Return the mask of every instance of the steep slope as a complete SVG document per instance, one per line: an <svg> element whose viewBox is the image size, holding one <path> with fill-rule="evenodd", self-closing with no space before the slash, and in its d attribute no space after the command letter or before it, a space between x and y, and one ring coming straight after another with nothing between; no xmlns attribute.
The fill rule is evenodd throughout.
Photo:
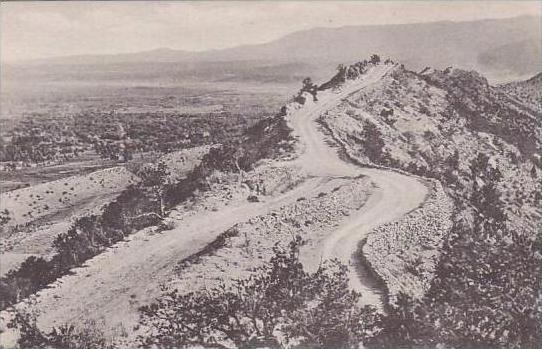
<svg viewBox="0 0 542 349"><path fill-rule="evenodd" d="M359 262L357 253L361 242L371 230L382 224L393 221L419 206L425 199L428 193L425 183L415 178L388 171L360 167L355 165L348 159L340 159L337 149L329 145L330 139L319 130L317 122L318 118L332 110L345 98L352 94L371 88L396 67L391 61L386 64L368 64L363 74L350 84L344 84L341 89L330 89L318 92L316 102L309 94L305 95L303 104L292 104L288 114L288 121L300 141L301 155L295 162L300 164L309 175L328 176L367 176L376 187L372 195L364 207L344 223L315 250L311 248L309 252L317 262L312 264L317 266L318 258L336 258L350 267L350 286L360 292L364 303L383 308L382 291L373 287L373 280L366 275L360 275ZM310 264L310 258L305 260L305 264Z"/></svg>
<svg viewBox="0 0 542 349"><path fill-rule="evenodd" d="M540 167L539 153L542 146L542 132L540 116L488 84L486 80L476 73L453 69L443 71L427 70L421 75L398 66L376 84L347 98L321 118L322 123L332 131L335 137L343 141L351 153L363 163L382 165L397 168L450 182L458 181L464 187L470 179L463 177L469 169L469 163L480 154L485 154L504 176L502 183L503 191L510 195L508 201L511 205L519 198L513 188L523 186L531 195L537 181L531 173L536 173ZM522 210L532 210L536 205L532 201Z"/></svg>
<svg viewBox="0 0 542 349"><path fill-rule="evenodd" d="M396 67L376 83L352 94L322 116L320 121L349 156L364 164L391 168L434 179L442 183L445 191L454 201L453 225L447 235L440 232L438 214L420 213L374 231L364 247L365 257L386 283L399 307L392 320L408 323L408 331L399 329L382 333L383 340L405 343L405 335L413 342L454 343L512 347L528 347L540 342L542 255L540 249L542 238L542 194L540 153L542 149L542 124L540 112L503 92L501 88L491 87L485 78L475 72L449 68L444 70L425 69L422 73L415 73L400 66ZM431 267L424 246L435 237L435 231L426 227L437 228L436 233L444 237L436 249L439 253L437 264ZM418 294L408 287L413 284L424 285L425 292ZM354 72L367 63L343 68L348 72ZM347 77L345 85L358 78L362 72ZM387 256L386 263L381 262L382 256Z"/></svg>
<svg viewBox="0 0 542 349"><path fill-rule="evenodd" d="M499 85L498 88L506 93L513 98L536 111L539 116L542 112L542 73L540 73L527 80L523 81L512 82L505 84Z"/></svg>

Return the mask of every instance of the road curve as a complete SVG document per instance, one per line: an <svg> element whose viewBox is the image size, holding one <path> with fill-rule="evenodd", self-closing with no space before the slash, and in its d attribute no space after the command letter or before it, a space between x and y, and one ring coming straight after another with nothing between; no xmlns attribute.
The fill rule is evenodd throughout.
<svg viewBox="0 0 542 349"><path fill-rule="evenodd" d="M316 119L321 115L334 107L344 98L374 83L383 77L394 66L382 65L373 68L361 79L345 86L341 92L326 91L317 102L310 101L305 105L289 115L289 123L302 144L303 153L297 161L307 172L315 176L356 176L363 175L369 177L376 188L366 204L358 212L345 222L331 235L323 242L317 251L311 251L312 255L311 261L335 258L349 266L351 288L362 293L362 303L382 308L381 296L371 287L372 281L360 276L356 267L357 263L356 253L360 242L371 230L385 223L398 219L405 214L419 206L425 199L428 193L427 187L418 179L395 172L361 167L342 161L339 157L336 149L330 146L324 135L319 129ZM314 253L318 254L320 258L314 258Z"/></svg>
<svg viewBox="0 0 542 349"><path fill-rule="evenodd" d="M150 236L143 230L88 261L83 268L76 268L73 273L62 278L46 289L31 297L34 308L42 312L37 321L40 327L48 328L64 323L82 323L86 319L104 319L109 329L122 324L128 330L138 322L138 306L151 302L160 292L160 286L171 274L176 262L200 250L225 230L235 224L294 202L301 196L316 195L329 177L355 177L361 175L368 176L377 187L364 207L342 224L326 239L309 253L314 257L337 258L351 267L351 286L363 294L363 303L378 306L381 299L370 287L367 281L356 274L354 254L360 240L376 226L397 219L422 203L427 193L427 188L419 181L411 177L388 171L364 168L342 161L334 148L328 145L325 137L318 129L317 119L321 114L337 105L342 98L377 81L391 68L384 65L373 68L363 78L343 88L342 93L324 92L317 103L309 103L289 114L289 122L299 138L303 151L299 158L285 166L302 166L312 177L291 191L262 203L246 203L213 213L203 212L181 222L178 228L161 234ZM4 333L0 338L0 343L5 344L15 340L14 333ZM11 315L3 312L4 321Z"/></svg>

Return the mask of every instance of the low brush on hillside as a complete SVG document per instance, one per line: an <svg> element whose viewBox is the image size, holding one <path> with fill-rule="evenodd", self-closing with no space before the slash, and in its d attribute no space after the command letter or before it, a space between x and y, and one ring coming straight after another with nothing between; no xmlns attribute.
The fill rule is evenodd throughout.
<svg viewBox="0 0 542 349"><path fill-rule="evenodd" d="M398 66L374 84L351 95L326 113L319 120L335 140L357 161L368 165L388 167L439 180L455 203L454 225L444 237L440 260L426 295L417 301L400 293L386 321L390 321L374 344L388 346L438 343L462 346L492 346L512 348L535 348L542 340L542 286L542 253L540 249L542 238L542 187L541 183L542 119L539 111L504 89L493 87L478 73L449 68L441 71L429 69L417 74ZM385 235L375 235L372 240L385 239ZM394 245L393 240L380 242ZM392 275L400 281L403 275Z"/></svg>
<svg viewBox="0 0 542 349"><path fill-rule="evenodd" d="M291 135L291 131L281 113L276 116L267 118L248 129L240 140L211 149L207 155L203 157L202 162L183 180L169 188L166 194L166 200L169 205L175 205L187 199L197 190L205 190L209 188L205 179L215 171L232 172L241 174L253 168L257 162L263 159L275 159L288 156L293 150L294 139Z"/></svg>
<svg viewBox="0 0 542 349"><path fill-rule="evenodd" d="M118 198L105 206L100 213L78 218L66 233L59 234L54 240L55 254L50 260L32 256L22 263L18 269L10 271L0 279L0 309L4 309L20 301L68 273L70 269L78 266L134 232L150 226L160 224L169 209L189 198L199 190L207 190L206 177L214 171L224 171L237 172L250 170L258 161L286 155L292 148L293 140L282 114L261 121L246 130L241 141L210 149L208 154L204 156L201 163L184 178L172 181L167 168L163 166L149 166L142 168L138 174L142 179L137 185L131 185L120 194Z"/></svg>

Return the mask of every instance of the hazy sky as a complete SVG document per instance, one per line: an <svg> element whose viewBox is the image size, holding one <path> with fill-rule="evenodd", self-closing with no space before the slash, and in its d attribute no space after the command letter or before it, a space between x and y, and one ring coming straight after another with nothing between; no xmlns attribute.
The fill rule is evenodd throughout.
<svg viewBox="0 0 542 349"><path fill-rule="evenodd" d="M0 32L0 47L2 60L9 61L67 55L115 53L141 51L162 47L190 50L204 50L271 41L291 32L314 27L334 27L348 25L422 22L442 20L460 21L477 19L511 17L530 14L540 15L542 2L538 1L481 1L382 1L378 2L360 1L294 1L222 2L215 1L201 2L28 2L1 3Z"/></svg>

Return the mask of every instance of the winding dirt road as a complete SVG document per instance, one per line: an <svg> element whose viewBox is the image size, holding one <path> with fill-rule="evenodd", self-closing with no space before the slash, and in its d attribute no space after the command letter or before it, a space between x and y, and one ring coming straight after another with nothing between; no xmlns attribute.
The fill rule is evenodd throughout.
<svg viewBox="0 0 542 349"><path fill-rule="evenodd" d="M373 229L385 223L398 219L423 203L428 193L427 187L420 181L415 178L390 171L375 169L364 168L342 161L339 157L336 149L330 146L323 133L318 129L317 118L324 113L337 105L341 100L381 79L394 66L386 65L382 65L372 68L363 78L344 87L341 92L328 92L323 95L319 95L319 101L314 103L310 102L289 116L290 126L295 130L304 149L302 156L297 160L308 173L317 176L356 176L363 175L369 177L376 187L368 201L358 213L342 224L320 247L320 251L311 251L310 256L305 255L306 263L314 268L314 264L322 259L336 258L348 266L351 274L350 279L351 287L362 293L362 303L382 307L381 295L372 287L372 281L361 277L358 273L356 253L360 242Z"/></svg>

